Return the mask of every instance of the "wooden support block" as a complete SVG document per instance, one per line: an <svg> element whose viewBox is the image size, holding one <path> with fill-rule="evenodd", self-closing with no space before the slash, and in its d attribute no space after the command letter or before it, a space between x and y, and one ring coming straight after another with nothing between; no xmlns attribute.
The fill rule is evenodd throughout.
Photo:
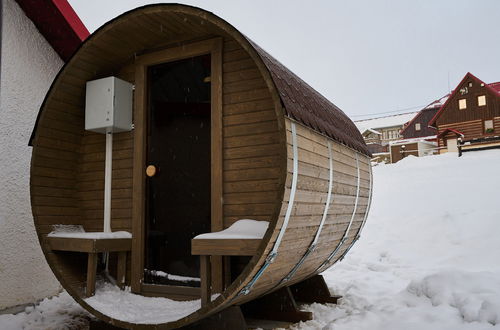
<svg viewBox="0 0 500 330"><path fill-rule="evenodd" d="M320 304L328 303L337 304L341 296L331 295L327 285L322 275L317 275L307 279L291 286L290 287L291 292L296 300L300 302L307 303L322 303Z"/></svg>
<svg viewBox="0 0 500 330"><path fill-rule="evenodd" d="M290 322L294 323L304 321L312 320L312 313L308 312L300 311L296 302L289 288L287 286L260 298L249 302L241 306L243 312L246 317L257 319L272 320Z"/></svg>
<svg viewBox="0 0 500 330"><path fill-rule="evenodd" d="M86 296L89 297L93 296L95 292L96 277L97 267L97 257L98 257L97 253L88 253L87 277L87 279Z"/></svg>
<svg viewBox="0 0 500 330"><path fill-rule="evenodd" d="M215 329L220 330L247 330L248 328L244 317L239 306L231 306L214 315L204 318L201 320L185 327L180 328L179 330L211 330Z"/></svg>
<svg viewBox="0 0 500 330"><path fill-rule="evenodd" d="M223 259L223 270L224 268L223 275L224 273L223 289L226 290L229 286L231 283L231 257L229 256L224 256Z"/></svg>
<svg viewBox="0 0 500 330"><path fill-rule="evenodd" d="M201 292L201 306L203 307L207 305L211 300L211 271L210 256L204 255L200 255L200 282Z"/></svg>
<svg viewBox="0 0 500 330"><path fill-rule="evenodd" d="M122 251L124 252L118 252L117 271L117 280L118 286L122 289L124 288L125 284L126 266L127 252Z"/></svg>
<svg viewBox="0 0 500 330"><path fill-rule="evenodd" d="M80 252L106 252L129 251L131 250L131 238L117 239L102 239L82 238L60 237L46 237L46 242L52 250Z"/></svg>
<svg viewBox="0 0 500 330"><path fill-rule="evenodd" d="M120 330L124 329L122 328L117 327L105 322L98 320L92 320L92 318L89 322L89 330Z"/></svg>

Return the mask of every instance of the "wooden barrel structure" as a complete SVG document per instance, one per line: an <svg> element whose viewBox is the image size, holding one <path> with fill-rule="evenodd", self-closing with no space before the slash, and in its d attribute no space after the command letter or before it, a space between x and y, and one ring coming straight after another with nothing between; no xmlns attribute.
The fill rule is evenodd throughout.
<svg viewBox="0 0 500 330"><path fill-rule="evenodd" d="M344 256L360 235L369 209L372 185L370 154L360 134L352 122L343 112L224 20L202 9L178 4L161 4L142 7L123 14L100 28L85 41L57 76L42 105L30 143L33 147L31 170L31 203L38 237L50 267L62 285L82 306L100 319L125 328L171 329L187 325L234 305L240 305L283 287L303 281L325 270ZM144 271L151 260L170 258L145 245L157 238L148 229L148 211L167 217L180 238L182 229L192 236L201 227L189 228L191 220L182 223L183 216L161 210L162 203L151 203L150 181L145 172L151 157L152 127L158 122L169 122L169 115L151 115L152 103L160 109L166 98L152 96L153 89L164 84L173 91L172 80L200 79L208 86L206 100L194 102L189 111L198 112L208 108L206 119L210 130L203 140L207 151L203 162L192 155L181 170L168 176L168 166L161 169L160 174L173 180L184 171L188 177L202 171L208 183L195 192L208 197L208 206L191 205L191 209L202 209L209 214L201 220L206 232L224 230L239 219L265 220L270 224L253 257L212 257L212 291L219 294L214 300L191 314L178 320L160 324L137 324L113 318L89 305L85 300L87 261L85 254L56 251L47 243L47 235L55 225L81 225L87 232L102 231L105 137L101 134L85 131L85 102L86 82L113 75L134 85L133 131L114 134L112 179L111 226L113 231L129 231L132 235L130 252L121 255L126 257L125 281L133 293L144 296L168 297L177 300L199 299L201 289L195 285L149 284ZM184 135L190 123L180 128L164 129L161 144L170 139L193 152ZM175 73L176 77L156 81L155 75L163 70ZM197 67L188 73L174 67L170 63ZM117 257L110 253L110 265L117 264ZM165 184L155 194L169 188Z"/></svg>

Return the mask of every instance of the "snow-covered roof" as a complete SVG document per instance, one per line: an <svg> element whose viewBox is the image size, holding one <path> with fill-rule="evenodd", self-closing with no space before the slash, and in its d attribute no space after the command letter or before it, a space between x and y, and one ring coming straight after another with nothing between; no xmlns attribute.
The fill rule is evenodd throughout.
<svg viewBox="0 0 500 330"><path fill-rule="evenodd" d="M369 132L373 133L377 135L381 135L382 133L370 128L367 128L366 130L361 133L363 134L368 131Z"/></svg>
<svg viewBox="0 0 500 330"><path fill-rule="evenodd" d="M360 131L360 132L364 132L368 129L372 129L376 130L382 128L398 126L402 126L413 118L418 112L409 112L411 113L406 113L374 118L356 121L354 122L357 127Z"/></svg>
<svg viewBox="0 0 500 330"><path fill-rule="evenodd" d="M432 141L428 141L430 140L434 140L438 137L435 135L431 135L433 136L420 137L416 138L404 139L399 140L390 142L390 145L399 145L403 144L419 142L426 143L434 145L436 145L436 142Z"/></svg>
<svg viewBox="0 0 500 330"><path fill-rule="evenodd" d="M496 83L492 83L488 84L489 88L490 86L491 88L499 93L500 93L500 82L494 82Z"/></svg>
<svg viewBox="0 0 500 330"><path fill-rule="evenodd" d="M451 93L449 93L439 99L436 100L431 103L424 108L424 110L427 109L431 109L440 108L448 99Z"/></svg>

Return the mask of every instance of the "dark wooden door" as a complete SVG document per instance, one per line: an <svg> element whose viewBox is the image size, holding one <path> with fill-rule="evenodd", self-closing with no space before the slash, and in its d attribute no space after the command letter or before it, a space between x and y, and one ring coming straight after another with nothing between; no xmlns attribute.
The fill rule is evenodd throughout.
<svg viewBox="0 0 500 330"><path fill-rule="evenodd" d="M145 266L144 283L156 284L198 286L199 270L199 258L191 255L190 240L200 233L210 232L211 224L210 214L211 200L210 192L211 172L210 81L210 55L205 55L149 67L148 78L149 104L147 165L153 165L156 172L147 179L145 247Z"/></svg>

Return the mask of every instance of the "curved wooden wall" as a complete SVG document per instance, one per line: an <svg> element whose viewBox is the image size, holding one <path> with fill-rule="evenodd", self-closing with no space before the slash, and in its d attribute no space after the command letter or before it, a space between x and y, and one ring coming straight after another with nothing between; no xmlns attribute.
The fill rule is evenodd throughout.
<svg viewBox="0 0 500 330"><path fill-rule="evenodd" d="M110 319L82 301L86 270L86 259L63 253L53 254L43 243L53 224L80 224L88 231L102 231L104 175L104 135L84 131L84 97L86 81L112 75L134 83L134 59L137 54L219 36L223 37L223 207L225 228L241 217L271 221L270 227L260 247L260 253L251 260L240 275L217 299L201 310L181 320L159 326L163 328L174 328L207 316L231 305L243 303L282 286L299 282L325 269L341 257L356 237L368 210L371 179L369 158L362 154L285 117L277 90L261 59L246 39L230 25L210 13L191 7L176 5L148 6L123 15L97 31L78 51L60 73L47 96L40 115L33 144L31 179L32 209L39 238L50 266L66 290L84 307L100 318L126 328L133 328L137 325ZM132 210L133 132L115 134L113 149L112 229L132 231ZM296 191L289 212L288 223L274 261L256 278L282 229L289 203L294 173L294 146L296 150ZM314 239L323 218L324 222L314 251L304 258ZM346 227L350 227L345 242L329 262L325 263L346 233ZM330 185L330 170L333 175L329 208L324 212ZM281 281L293 271L290 281ZM292 125L297 134L293 144ZM250 290L247 294L243 293L245 286ZM294 267L302 259L301 267Z"/></svg>

